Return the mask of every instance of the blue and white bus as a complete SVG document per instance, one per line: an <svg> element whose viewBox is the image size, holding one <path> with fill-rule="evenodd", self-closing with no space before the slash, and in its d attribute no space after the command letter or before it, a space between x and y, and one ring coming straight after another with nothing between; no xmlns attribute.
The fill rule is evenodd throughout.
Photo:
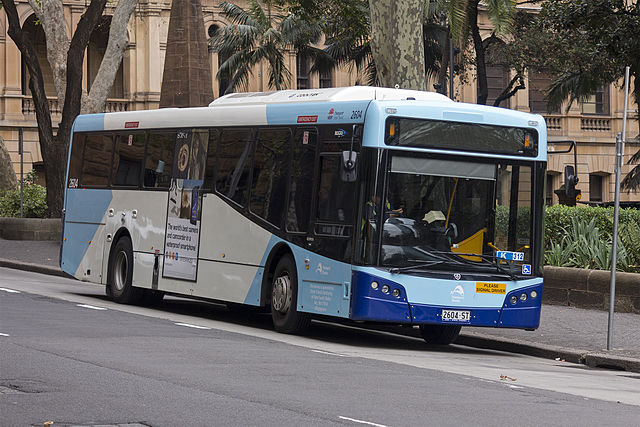
<svg viewBox="0 0 640 427"><path fill-rule="evenodd" d="M369 87L229 94L214 101L208 107L79 115L74 124L68 164L61 269L80 280L104 284L111 299L123 303L160 300L165 293L270 309L276 331L298 334L316 317L419 326L427 342L452 343L463 325L535 329L539 324L542 291L543 205L547 145L545 122L541 116L492 107L458 103L436 93Z"/></svg>

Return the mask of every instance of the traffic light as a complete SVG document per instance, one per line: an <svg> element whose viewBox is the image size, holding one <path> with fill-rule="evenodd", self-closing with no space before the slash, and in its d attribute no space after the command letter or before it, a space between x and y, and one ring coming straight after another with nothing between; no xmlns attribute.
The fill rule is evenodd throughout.
<svg viewBox="0 0 640 427"><path fill-rule="evenodd" d="M581 190L576 189L576 186L579 180L576 174L573 166L567 165L564 170L565 193L567 197L568 201L568 205L575 206L577 201L581 199Z"/></svg>

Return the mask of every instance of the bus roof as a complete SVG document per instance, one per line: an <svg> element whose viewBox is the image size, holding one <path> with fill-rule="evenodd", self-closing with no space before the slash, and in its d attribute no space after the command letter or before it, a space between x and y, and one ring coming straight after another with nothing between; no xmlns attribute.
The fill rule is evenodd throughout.
<svg viewBox="0 0 640 427"><path fill-rule="evenodd" d="M431 101L454 102L445 96L434 92L366 86L352 86L347 87L320 89L294 90L286 90L266 92L234 93L218 98L208 105L212 107L264 104L281 104L307 102L328 102L351 101L392 100L418 100Z"/></svg>

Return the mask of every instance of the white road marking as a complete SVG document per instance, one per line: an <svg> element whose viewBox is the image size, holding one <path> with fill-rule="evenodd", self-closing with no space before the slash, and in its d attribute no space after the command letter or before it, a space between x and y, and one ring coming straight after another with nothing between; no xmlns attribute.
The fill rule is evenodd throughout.
<svg viewBox="0 0 640 427"><path fill-rule="evenodd" d="M0 291L3 291L9 293L21 293L21 292L16 290L5 288L0 288Z"/></svg>
<svg viewBox="0 0 640 427"><path fill-rule="evenodd" d="M310 351L322 354L324 354L341 357L350 357L350 356L342 354L332 352L317 350L313 350L313 349Z"/></svg>
<svg viewBox="0 0 640 427"><path fill-rule="evenodd" d="M339 416L339 418L344 420L351 421L355 423L364 424L379 427L387 427L386 425L375 423L367 421L350 418L349 417Z"/></svg>
<svg viewBox="0 0 640 427"><path fill-rule="evenodd" d="M1 333L0 332L0 336L5 336L6 337L11 336L9 334Z"/></svg>
<svg viewBox="0 0 640 427"><path fill-rule="evenodd" d="M78 308L79 307L96 310L107 310L107 308L94 306L85 304L77 304Z"/></svg>
<svg viewBox="0 0 640 427"><path fill-rule="evenodd" d="M206 327L202 326L185 323L175 323L175 325L183 326L197 329L210 330L211 328Z"/></svg>
<svg viewBox="0 0 640 427"><path fill-rule="evenodd" d="M523 389L524 387L512 385L509 385L510 388L515 389Z"/></svg>

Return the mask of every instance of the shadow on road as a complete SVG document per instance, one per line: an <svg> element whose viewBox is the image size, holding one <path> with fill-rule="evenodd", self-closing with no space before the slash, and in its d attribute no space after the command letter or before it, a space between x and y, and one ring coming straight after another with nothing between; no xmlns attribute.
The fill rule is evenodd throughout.
<svg viewBox="0 0 640 427"><path fill-rule="evenodd" d="M323 319L314 319L309 330L303 336L327 343L342 344L363 348L380 349L400 349L444 353L478 355L485 355L490 354L502 357L514 357L512 354L457 345L429 345L419 336L419 332L415 328L404 326L372 325L360 324L347 320L330 320ZM192 316L270 331L274 329L269 312L262 309L239 305L228 305L221 303L170 296L165 298L160 304L150 307L156 310L175 314ZM111 301L107 296L85 293L76 293L76 295L95 299L101 301Z"/></svg>

